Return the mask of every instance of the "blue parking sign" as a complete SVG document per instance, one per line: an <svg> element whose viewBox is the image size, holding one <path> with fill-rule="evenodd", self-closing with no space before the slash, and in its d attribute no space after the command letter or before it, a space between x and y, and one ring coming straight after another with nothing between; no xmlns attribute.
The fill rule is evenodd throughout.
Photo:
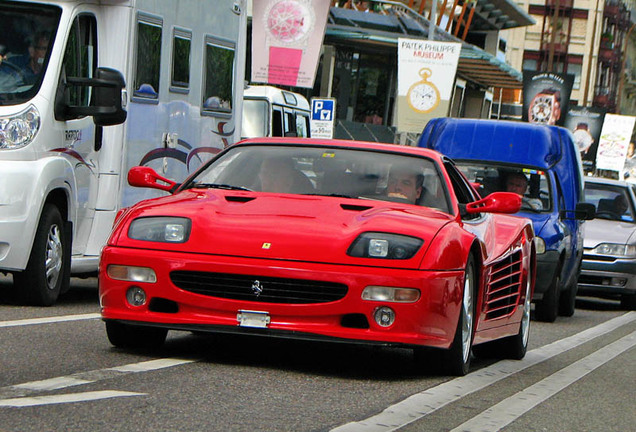
<svg viewBox="0 0 636 432"><path fill-rule="evenodd" d="M333 121L334 115L334 99L312 99L312 120L325 121Z"/></svg>

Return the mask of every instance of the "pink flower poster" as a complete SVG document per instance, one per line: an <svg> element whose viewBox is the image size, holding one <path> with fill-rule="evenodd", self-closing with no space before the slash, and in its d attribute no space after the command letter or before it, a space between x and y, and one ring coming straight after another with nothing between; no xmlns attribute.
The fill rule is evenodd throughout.
<svg viewBox="0 0 636 432"><path fill-rule="evenodd" d="M254 0L252 12L252 60L251 81L255 82L309 88L313 87L330 4L330 0Z"/></svg>

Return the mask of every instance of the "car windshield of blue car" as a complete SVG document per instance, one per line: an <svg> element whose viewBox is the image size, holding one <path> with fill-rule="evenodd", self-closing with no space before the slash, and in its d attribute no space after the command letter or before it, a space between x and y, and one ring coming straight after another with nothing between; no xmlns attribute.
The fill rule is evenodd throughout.
<svg viewBox="0 0 636 432"><path fill-rule="evenodd" d="M585 182L585 201L596 206L596 214L595 218L634 223L634 204L630 198L627 188L619 186L600 183Z"/></svg>
<svg viewBox="0 0 636 432"><path fill-rule="evenodd" d="M430 207L449 213L448 193L436 163L430 159L397 153L323 146L291 145L238 145L231 148L195 175L183 188L218 188L282 194L297 194L386 201Z"/></svg>
<svg viewBox="0 0 636 432"><path fill-rule="evenodd" d="M545 171L530 167L516 166L510 166L470 161L455 161L458 167L468 179L477 189L481 196L485 197L493 192L503 191L516 193L522 197L521 212L550 212L552 207L551 189L549 179Z"/></svg>
<svg viewBox="0 0 636 432"><path fill-rule="evenodd" d="M14 105L21 104L31 99L38 91L47 68L62 10L58 7L40 4L32 4L13 2L1 2L0 7L0 21L2 25L2 32L0 36L0 105Z"/></svg>

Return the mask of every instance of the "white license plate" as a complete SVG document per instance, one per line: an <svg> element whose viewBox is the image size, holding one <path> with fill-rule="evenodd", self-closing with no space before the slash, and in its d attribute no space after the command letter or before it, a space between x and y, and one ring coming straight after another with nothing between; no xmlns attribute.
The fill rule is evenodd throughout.
<svg viewBox="0 0 636 432"><path fill-rule="evenodd" d="M267 312L253 311L239 310L237 316L238 325L244 327L263 328L267 328L270 322L270 317Z"/></svg>

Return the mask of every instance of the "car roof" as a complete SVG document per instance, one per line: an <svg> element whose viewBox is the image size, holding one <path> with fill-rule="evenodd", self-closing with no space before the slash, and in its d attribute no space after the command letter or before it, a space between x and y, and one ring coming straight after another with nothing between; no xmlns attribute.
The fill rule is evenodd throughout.
<svg viewBox="0 0 636 432"><path fill-rule="evenodd" d="M585 183L605 184L609 185L625 187L630 187L635 184L625 181L612 179L600 177L589 177L589 176L584 178Z"/></svg>
<svg viewBox="0 0 636 432"><path fill-rule="evenodd" d="M425 130L418 145L433 148L458 160L478 160L496 162L505 162L548 169L561 160L562 156L561 140L566 139L568 130L560 127L514 121L478 119L437 118L432 120Z"/></svg>
<svg viewBox="0 0 636 432"><path fill-rule="evenodd" d="M391 152L400 153L407 155L423 156L440 161L444 158L440 153L434 150L424 148L402 145L360 141L332 139L299 138L287 137L264 137L260 138L252 138L243 140L238 142L233 146L256 144L279 145L319 146L324 146L355 149Z"/></svg>

